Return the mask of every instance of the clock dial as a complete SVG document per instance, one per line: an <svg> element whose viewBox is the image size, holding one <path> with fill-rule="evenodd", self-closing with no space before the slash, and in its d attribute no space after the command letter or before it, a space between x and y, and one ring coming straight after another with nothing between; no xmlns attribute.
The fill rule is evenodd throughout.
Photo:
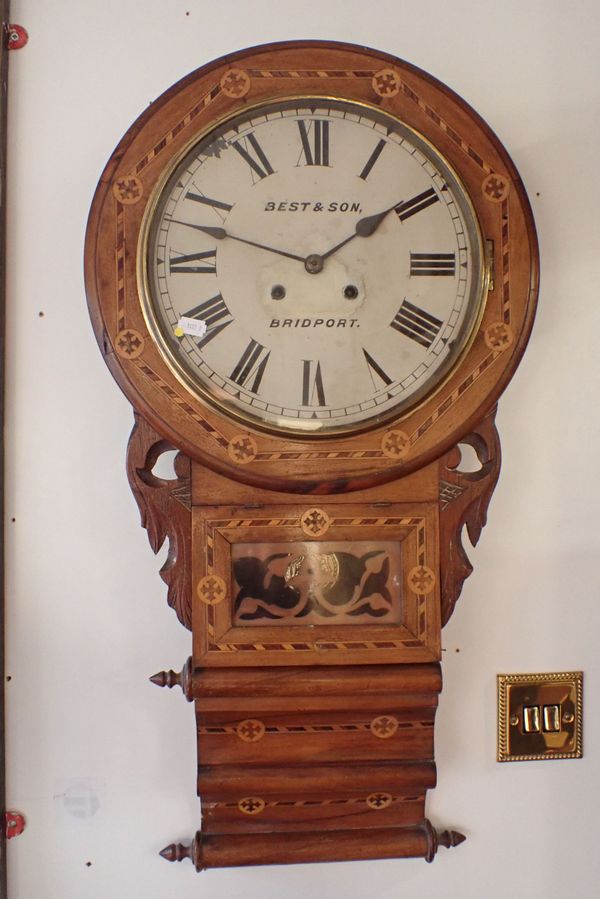
<svg viewBox="0 0 600 899"><path fill-rule="evenodd" d="M395 119L372 108L341 101L303 99L272 104L233 118L196 142L172 170L155 195L142 233L144 268L141 279L147 321L168 363L194 392L256 426L300 434L326 434L372 426L409 409L443 382L466 348L481 315L485 295L480 231L466 192L446 162L427 141Z"/></svg>

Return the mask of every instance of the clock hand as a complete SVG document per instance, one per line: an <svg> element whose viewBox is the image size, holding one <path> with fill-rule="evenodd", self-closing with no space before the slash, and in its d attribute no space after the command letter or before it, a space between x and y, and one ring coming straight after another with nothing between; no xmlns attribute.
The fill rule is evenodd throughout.
<svg viewBox="0 0 600 899"><path fill-rule="evenodd" d="M228 239L233 240L289 258L305 263L305 257L242 238L228 233L224 228L218 227L204 226L178 220L171 219L171 222L193 228L202 232L218 240Z"/></svg>
<svg viewBox="0 0 600 899"><path fill-rule="evenodd" d="M402 203L402 199L393 205L381 212L359 219L355 226L354 233L336 245L325 253L321 255L321 261L326 259L357 236L364 237L369 237L375 232L381 223L388 214Z"/></svg>
<svg viewBox="0 0 600 899"><path fill-rule="evenodd" d="M220 227L204 226L179 220L171 219L171 222L198 230L218 240L222 240L227 238L298 261L303 262L307 271L312 274L317 274L322 270L324 261L330 256L357 236L368 237L374 233L386 216L403 201L399 202L381 212L359 219L352 234L323 254L310 254L305 257L242 238L228 233L225 229Z"/></svg>

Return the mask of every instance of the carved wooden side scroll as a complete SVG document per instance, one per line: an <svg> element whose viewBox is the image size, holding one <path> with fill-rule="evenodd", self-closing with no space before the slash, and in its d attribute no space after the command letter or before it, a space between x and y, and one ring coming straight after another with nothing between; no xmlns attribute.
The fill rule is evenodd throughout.
<svg viewBox="0 0 600 899"><path fill-rule="evenodd" d="M174 448L157 433L137 412L134 426L129 440L127 456L127 472L130 485L140 510L142 525L147 531L152 550L157 554L167 538L169 542L168 556L160 572L162 578L168 586L168 601L183 625L191 631L192 625L191 592L191 487L190 460L180 452L176 455L174 464L176 479L166 479L157 477L152 470L161 454Z"/></svg>
<svg viewBox="0 0 600 899"><path fill-rule="evenodd" d="M464 582L473 570L462 541L462 532L465 525L472 545L476 545L487 520L487 510L499 476L501 460L500 440L495 425L495 407L476 428L462 439L461 443L469 445L475 450L481 468L475 471L463 471L459 469L461 458L460 444L439 459L441 572L442 588L441 592L442 614L442 625L446 624L453 612Z"/></svg>

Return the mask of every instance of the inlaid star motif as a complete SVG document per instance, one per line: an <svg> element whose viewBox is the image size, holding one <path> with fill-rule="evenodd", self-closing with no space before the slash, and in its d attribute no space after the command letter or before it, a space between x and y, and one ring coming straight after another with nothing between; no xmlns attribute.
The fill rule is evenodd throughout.
<svg viewBox="0 0 600 899"><path fill-rule="evenodd" d="M413 591L419 594L427 594L435 587L436 579L434 572L428 567L424 565L414 567L409 573L407 579L410 587Z"/></svg>
<svg viewBox="0 0 600 899"><path fill-rule="evenodd" d="M513 343L513 333L509 326L502 322L496 322L488 327L485 332L484 337L485 342L489 349L496 350L504 350Z"/></svg>
<svg viewBox="0 0 600 899"><path fill-rule="evenodd" d="M304 512L301 518L301 527L305 534L315 537L323 534L329 529L330 523L330 519L325 511L317 508L313 508Z"/></svg>
<svg viewBox="0 0 600 899"><path fill-rule="evenodd" d="M226 595L226 586L224 581L220 576L210 574L204 577L199 582L197 588L197 592L200 599L208 605L215 605L222 601Z"/></svg>
<svg viewBox="0 0 600 899"><path fill-rule="evenodd" d="M226 95L233 98L239 98L244 96L249 92L250 86L250 79L246 72L240 69L231 69L225 73L221 79L220 84L221 88Z"/></svg>
<svg viewBox="0 0 600 899"><path fill-rule="evenodd" d="M129 359L133 359L139 356L142 352L144 348L144 340L141 334L133 329L125 329L118 333L115 339L115 348L119 356Z"/></svg>
<svg viewBox="0 0 600 899"><path fill-rule="evenodd" d="M485 197L492 202L497 203L502 202L508 195L510 187L510 181L505 177L497 173L490 173L484 180L482 184L482 190Z"/></svg>
<svg viewBox="0 0 600 899"><path fill-rule="evenodd" d="M253 461L256 456L257 450L257 444L253 437L247 434L238 434L229 441L228 452L230 458L239 464L247 464Z"/></svg>
<svg viewBox="0 0 600 899"><path fill-rule="evenodd" d="M379 716L372 720L370 727L371 733L375 736L381 739L387 739L393 736L397 731L399 724L398 720L394 716L388 715L382 715L384 716Z"/></svg>
<svg viewBox="0 0 600 899"><path fill-rule="evenodd" d="M261 813L265 807L265 801L258 797L245 797L238 802L238 807L241 812L248 815L253 815Z"/></svg>
<svg viewBox="0 0 600 899"><path fill-rule="evenodd" d="M390 97L394 96L399 92L400 86L400 76L393 70L394 69L383 69L373 75L372 84L375 93L381 97Z"/></svg>
<svg viewBox="0 0 600 899"><path fill-rule="evenodd" d="M143 186L142 182L137 176L131 175L127 175L117 179L113 186L113 194L118 201L126 205L131 205L138 202L141 198L143 193Z"/></svg>

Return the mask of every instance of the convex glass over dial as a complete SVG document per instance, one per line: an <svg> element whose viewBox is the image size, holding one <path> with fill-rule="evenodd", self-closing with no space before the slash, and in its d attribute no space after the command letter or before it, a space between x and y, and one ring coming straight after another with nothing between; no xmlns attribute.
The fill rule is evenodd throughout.
<svg viewBox="0 0 600 899"><path fill-rule="evenodd" d="M444 380L468 345L481 314L485 292L482 242L476 217L464 188L441 155L423 138L397 120L371 107L321 98L280 102L250 110L224 123L197 141L162 182L143 226L140 280L147 320L167 361L194 392L250 424L300 435L326 434L372 426L411 408Z"/></svg>

